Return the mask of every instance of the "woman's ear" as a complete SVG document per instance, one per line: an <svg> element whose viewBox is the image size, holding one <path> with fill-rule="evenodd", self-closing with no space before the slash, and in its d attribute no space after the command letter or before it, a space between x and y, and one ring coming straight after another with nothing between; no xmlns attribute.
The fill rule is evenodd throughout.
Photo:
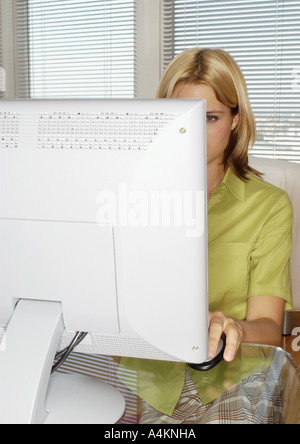
<svg viewBox="0 0 300 444"><path fill-rule="evenodd" d="M234 115L232 124L231 131L234 131L237 127L239 123L240 119L239 117L239 113L238 113Z"/></svg>

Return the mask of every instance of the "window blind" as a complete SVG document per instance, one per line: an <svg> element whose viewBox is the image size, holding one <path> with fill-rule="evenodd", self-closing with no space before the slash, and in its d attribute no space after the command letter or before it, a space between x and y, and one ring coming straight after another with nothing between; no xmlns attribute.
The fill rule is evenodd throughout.
<svg viewBox="0 0 300 444"><path fill-rule="evenodd" d="M258 134L254 154L266 157L276 157L300 162L300 0L164 0L163 8L164 16L164 28L163 63L164 67L178 54L184 50L193 47L217 47L227 50L238 62L245 76L252 107L256 118Z"/></svg>
<svg viewBox="0 0 300 444"><path fill-rule="evenodd" d="M135 97L135 4L134 0L91 0L87 1L73 0L15 0L17 52L19 97L44 98L62 97L67 98L91 97L96 98Z"/></svg>

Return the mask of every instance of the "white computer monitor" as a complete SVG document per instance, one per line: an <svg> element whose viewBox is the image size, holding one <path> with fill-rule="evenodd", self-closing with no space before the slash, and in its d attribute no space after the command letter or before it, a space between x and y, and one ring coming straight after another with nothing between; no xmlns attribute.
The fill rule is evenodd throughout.
<svg viewBox="0 0 300 444"><path fill-rule="evenodd" d="M56 306L61 313L60 328L54 320L47 340L53 350L69 343L77 330L89 333L77 351L110 355L199 363L207 360L208 334L206 194L206 113L204 100L0 100L0 362L4 358L8 377L10 365L7 355L9 325L21 325L18 335L25 337L34 321L27 317L26 304L30 304L29 312L39 320L31 336L39 336L40 323L48 331L47 322L40 322L41 315L38 308L36 316L32 307ZM28 360L37 353L28 339L24 340L28 347Z"/></svg>

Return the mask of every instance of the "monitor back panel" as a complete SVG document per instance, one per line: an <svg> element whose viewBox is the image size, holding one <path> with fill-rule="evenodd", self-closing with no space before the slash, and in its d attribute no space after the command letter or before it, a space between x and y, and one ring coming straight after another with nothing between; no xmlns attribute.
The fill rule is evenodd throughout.
<svg viewBox="0 0 300 444"><path fill-rule="evenodd" d="M0 322L3 334L17 299L62 300L66 330L65 342L78 330L90 332L80 351L163 359L176 356L179 347L183 350L180 360L200 362L206 359L207 329L206 165L205 146L205 105L202 101L146 100L1 100L0 105Z"/></svg>

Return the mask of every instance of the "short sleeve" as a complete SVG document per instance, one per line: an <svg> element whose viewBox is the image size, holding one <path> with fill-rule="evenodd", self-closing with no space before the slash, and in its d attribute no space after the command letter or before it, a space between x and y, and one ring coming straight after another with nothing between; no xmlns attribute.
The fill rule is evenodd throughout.
<svg viewBox="0 0 300 444"><path fill-rule="evenodd" d="M285 309L288 310L292 308L291 276L290 269L290 257L292 245L292 235L293 213L292 205L288 196L285 192L281 192L277 202L270 211L266 218L253 249L250 258L250 273L248 297L262 295L269 295L281 298L286 301Z"/></svg>

